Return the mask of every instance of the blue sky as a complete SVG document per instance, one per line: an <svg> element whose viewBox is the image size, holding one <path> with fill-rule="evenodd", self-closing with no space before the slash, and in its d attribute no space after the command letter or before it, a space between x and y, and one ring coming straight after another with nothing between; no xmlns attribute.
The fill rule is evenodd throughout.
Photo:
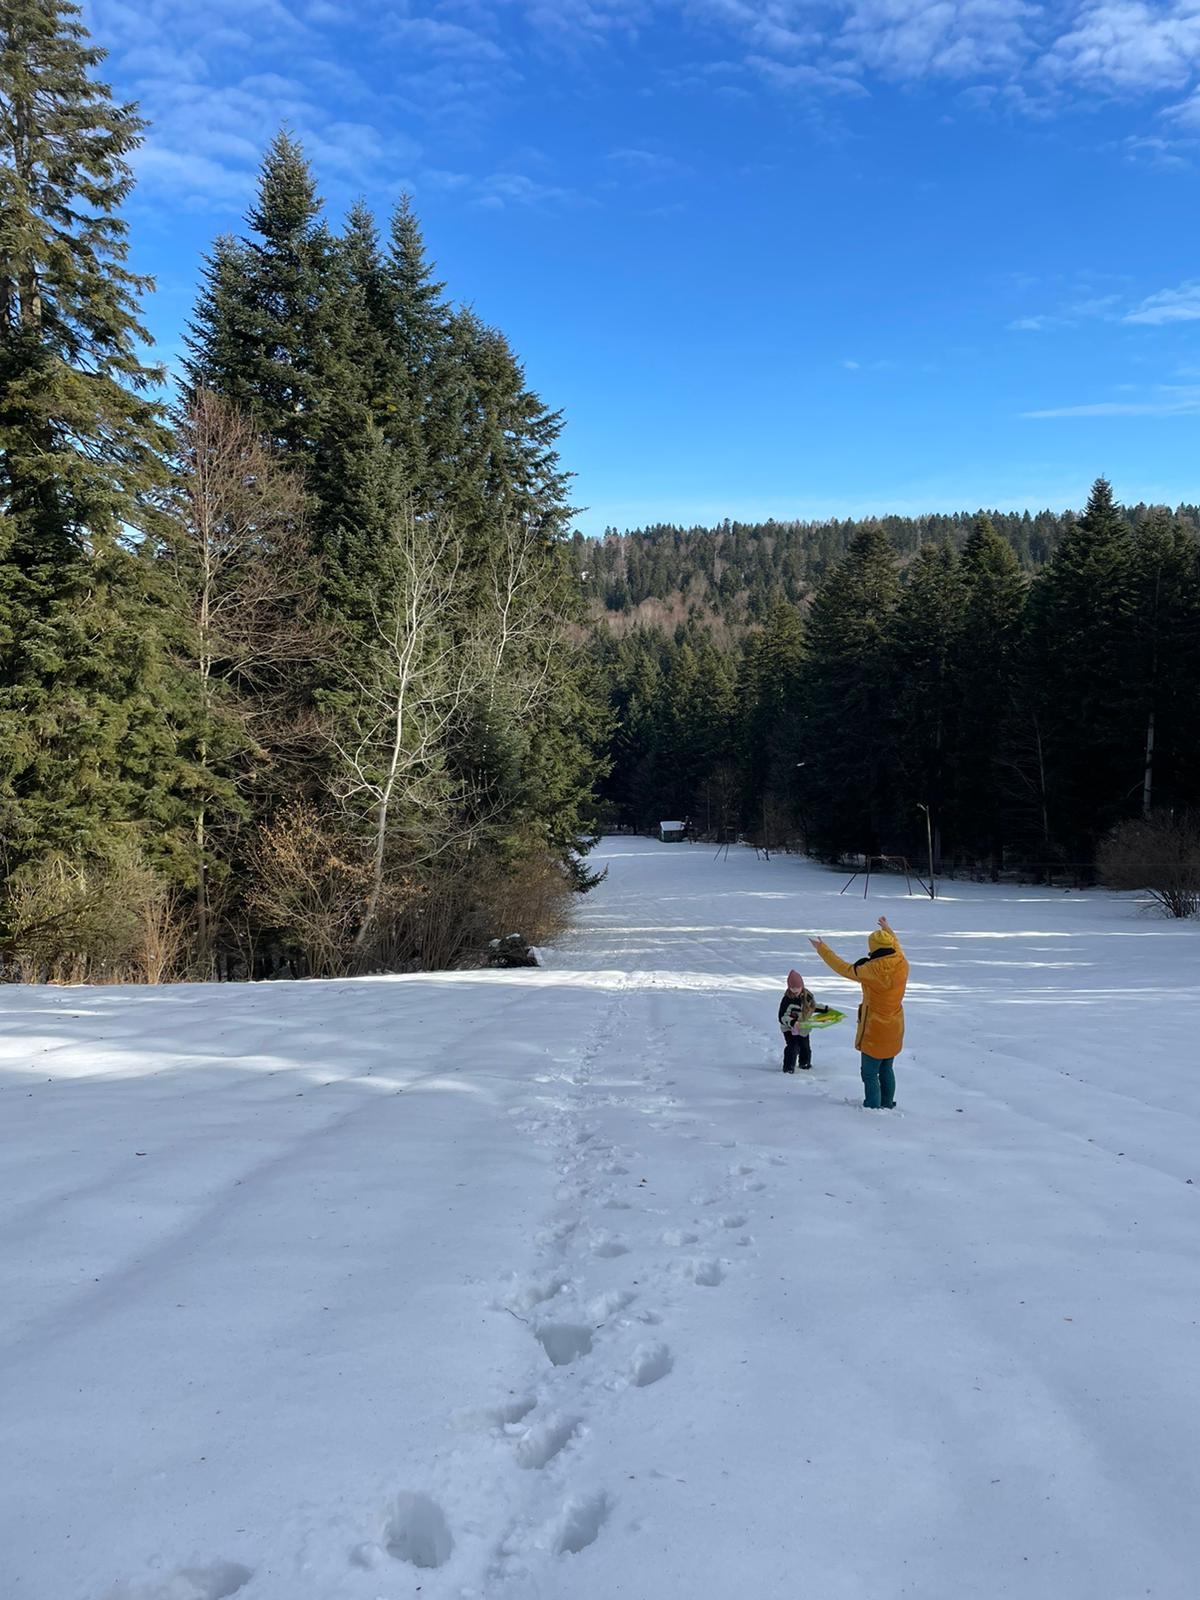
<svg viewBox="0 0 1200 1600"><path fill-rule="evenodd" d="M283 122L306 144L333 219L360 195L384 215L402 190L412 192L431 252L453 295L507 332L541 395L567 413L563 447L586 532L650 522L1078 505L1100 472L1126 501L1200 499L1195 463L1200 397L1200 5L1108 0L1044 5L1009 0L375 0L89 0L85 13L118 94L138 99L151 122L129 211L137 264L159 280L148 316L164 357L172 359L194 296L198 259L216 234L240 228L263 147Z"/></svg>

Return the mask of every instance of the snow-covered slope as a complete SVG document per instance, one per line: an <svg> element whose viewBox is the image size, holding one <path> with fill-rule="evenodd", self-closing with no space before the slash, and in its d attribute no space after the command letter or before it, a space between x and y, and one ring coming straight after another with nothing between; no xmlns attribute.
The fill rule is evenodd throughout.
<svg viewBox="0 0 1200 1600"><path fill-rule="evenodd" d="M932 905L877 879L867 904L837 876L793 860L614 839L598 854L612 869L545 970L248 987L4 991L0 1042L0 1360L4 1449L0 1587L5 1600L360 1600L473 1596L509 1600L893 1600L1185 1599L1197 1593L1200 1406L1200 928L1142 919L1126 899L954 884ZM862 1112L850 1022L814 1036L815 1071L784 1078L773 1017L789 965L839 1005L852 990L821 969L803 936L820 931L853 956L880 910L897 926L913 964L896 1114Z"/></svg>

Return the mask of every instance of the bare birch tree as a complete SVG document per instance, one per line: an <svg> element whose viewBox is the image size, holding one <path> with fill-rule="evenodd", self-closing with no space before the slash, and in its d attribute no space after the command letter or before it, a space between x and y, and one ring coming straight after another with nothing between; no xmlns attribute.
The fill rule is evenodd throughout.
<svg viewBox="0 0 1200 1600"><path fill-rule="evenodd" d="M489 662L481 648L464 570L464 550L450 523L417 516L409 511L395 528L373 609L373 627L358 664L350 670L351 702L335 744L340 768L338 784L343 802L364 822L369 841L370 867L368 886L353 942L355 956L361 956L376 925L391 857L398 855L405 871L424 864L448 843L461 794L448 758L454 726L486 678Z"/></svg>
<svg viewBox="0 0 1200 1600"><path fill-rule="evenodd" d="M189 626L187 652L197 696L197 793L193 822L197 964L207 974L212 960L211 809L215 793L225 790L229 809L243 807L257 770L272 759L272 750L294 739L305 715L296 683L307 663L320 653L322 638L303 490L296 477L273 457L244 416L212 392L201 389L195 394L178 427L180 481L173 538L167 557Z"/></svg>

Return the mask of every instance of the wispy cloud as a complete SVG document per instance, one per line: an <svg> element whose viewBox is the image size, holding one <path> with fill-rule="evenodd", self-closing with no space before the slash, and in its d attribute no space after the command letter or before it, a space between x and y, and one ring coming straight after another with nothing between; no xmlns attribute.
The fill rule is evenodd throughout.
<svg viewBox="0 0 1200 1600"><path fill-rule="evenodd" d="M693 176L693 170L688 164L668 153L632 146L611 150L606 158L609 165L629 177L643 181L660 181Z"/></svg>
<svg viewBox="0 0 1200 1600"><path fill-rule="evenodd" d="M409 49L423 50L460 59L473 57L493 61L504 60L504 51L496 41L477 29L427 16L388 17L381 32L385 38Z"/></svg>
<svg viewBox="0 0 1200 1600"><path fill-rule="evenodd" d="M1008 327L1011 331L1030 332L1046 332L1078 326L1082 322L1101 320L1109 321L1118 319L1121 296L1115 293L1096 294L1080 289L1052 313L1027 314L1010 321Z"/></svg>
<svg viewBox="0 0 1200 1600"><path fill-rule="evenodd" d="M1174 90L1188 83L1200 62L1200 13L1190 0L1155 5L1145 0L1099 0L1082 8L1075 21L1062 32L1042 59L1046 70L1072 81L1096 81L1126 90Z"/></svg>
<svg viewBox="0 0 1200 1600"><path fill-rule="evenodd" d="M1122 320L1127 323L1154 326L1200 320L1200 280L1191 280L1175 288L1162 290L1148 296L1136 307L1126 313Z"/></svg>
<svg viewBox="0 0 1200 1600"><path fill-rule="evenodd" d="M111 52L110 70L120 92L136 96L153 124L152 145L139 163L148 192L222 211L243 193L265 143L282 121L290 124L338 185L366 190L431 165L420 145L466 149L492 113L529 87L553 56L572 72L595 51L625 50L653 30L672 29L696 59L690 68L663 69L660 85L719 96L770 90L805 105L814 120L837 126L827 102L851 106L882 82L954 84L957 113L1038 116L1080 94L1160 95L1174 100L1163 115L1180 131L1177 139L1152 130L1127 136L1125 155L1168 172L1191 167L1188 130L1200 127L1200 0L921 0L385 0L131 0L89 0L89 23ZM661 182L687 175L670 155L634 138L612 153L611 169ZM517 204L523 164L510 155L485 158L514 165L476 180L493 188L475 198L493 205ZM556 204L567 191L530 177L528 192ZM1057 314L1014 322L1024 332L1049 327Z"/></svg>
<svg viewBox="0 0 1200 1600"><path fill-rule="evenodd" d="M1189 169L1194 165L1197 142L1194 138L1171 139L1155 135L1129 135L1118 146L1130 163L1146 166L1162 171L1176 172Z"/></svg>
<svg viewBox="0 0 1200 1600"><path fill-rule="evenodd" d="M1155 416L1167 417L1200 413L1200 386L1160 386L1152 395L1142 399L1116 400L1052 407L1024 412L1022 416L1028 419L1044 419Z"/></svg>
<svg viewBox="0 0 1200 1600"><path fill-rule="evenodd" d="M1193 0L1046 0L506 0L521 9L543 37L599 44L619 30L634 30L656 17L724 35L737 45L739 62L782 89L848 92L846 86L871 75L902 82L947 79L971 83L970 93L982 104L1042 116L1053 99L1099 85L1124 93L1164 93L1191 86L1200 68L1200 7ZM459 5L477 7L480 0L449 0Z"/></svg>

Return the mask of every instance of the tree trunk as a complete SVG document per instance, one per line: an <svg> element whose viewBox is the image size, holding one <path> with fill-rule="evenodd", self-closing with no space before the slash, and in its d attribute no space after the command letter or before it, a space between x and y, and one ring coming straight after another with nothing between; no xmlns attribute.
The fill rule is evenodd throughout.
<svg viewBox="0 0 1200 1600"><path fill-rule="evenodd" d="M198 972L202 980L211 976L210 926L208 899L208 879L206 855L206 810L202 805L197 814L196 823L197 884L196 893L197 961Z"/></svg>
<svg viewBox="0 0 1200 1600"><path fill-rule="evenodd" d="M1148 714L1146 731L1142 804L1143 818L1149 818L1152 807L1152 788L1155 733L1155 713L1153 707Z"/></svg>

